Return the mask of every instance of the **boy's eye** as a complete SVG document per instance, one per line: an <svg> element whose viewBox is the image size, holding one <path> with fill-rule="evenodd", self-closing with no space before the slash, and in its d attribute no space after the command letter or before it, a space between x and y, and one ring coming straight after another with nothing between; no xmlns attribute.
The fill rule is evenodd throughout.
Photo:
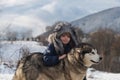
<svg viewBox="0 0 120 80"><path fill-rule="evenodd" d="M70 34L62 34L62 37L66 37L64 36L70 37Z"/></svg>

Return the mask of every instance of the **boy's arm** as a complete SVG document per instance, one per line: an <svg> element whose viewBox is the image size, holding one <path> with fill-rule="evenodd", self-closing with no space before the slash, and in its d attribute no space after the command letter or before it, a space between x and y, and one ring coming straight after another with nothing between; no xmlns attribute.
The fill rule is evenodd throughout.
<svg viewBox="0 0 120 80"><path fill-rule="evenodd" d="M52 66L58 64L60 60L59 61L59 56L57 54L53 45L49 45L45 53L43 58L44 64L48 66Z"/></svg>

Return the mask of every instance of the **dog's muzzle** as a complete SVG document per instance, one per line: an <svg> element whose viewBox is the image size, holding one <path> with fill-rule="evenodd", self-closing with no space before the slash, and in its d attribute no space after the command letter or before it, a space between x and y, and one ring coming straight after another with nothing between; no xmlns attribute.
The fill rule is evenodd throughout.
<svg viewBox="0 0 120 80"><path fill-rule="evenodd" d="M102 59L102 57L100 57L98 62L97 62L93 60L90 61L94 63L99 63Z"/></svg>

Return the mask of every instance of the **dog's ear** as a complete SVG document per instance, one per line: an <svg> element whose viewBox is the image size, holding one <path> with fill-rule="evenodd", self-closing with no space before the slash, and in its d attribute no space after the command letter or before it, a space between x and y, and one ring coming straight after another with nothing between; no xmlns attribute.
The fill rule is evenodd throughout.
<svg viewBox="0 0 120 80"><path fill-rule="evenodd" d="M86 43L82 43L77 46L78 48L79 46L78 53L79 51L79 56L82 60L83 59L85 54L88 53L90 53L92 50L92 48L90 44Z"/></svg>
<svg viewBox="0 0 120 80"><path fill-rule="evenodd" d="M79 48L75 48L75 51L78 53L82 52L81 51L81 49Z"/></svg>
<svg viewBox="0 0 120 80"><path fill-rule="evenodd" d="M81 43L80 46L82 49L81 48L82 52L81 50L82 54L89 53L92 51L93 46L91 44L85 43Z"/></svg>
<svg viewBox="0 0 120 80"><path fill-rule="evenodd" d="M74 55L73 52L73 51L72 49L68 55L67 54L68 59L72 64L74 59L73 57Z"/></svg>
<svg viewBox="0 0 120 80"><path fill-rule="evenodd" d="M82 48L78 47L79 48L73 48L68 55L68 57L69 61L73 64L78 62L76 61L79 60L81 59L81 61L84 57L84 53L83 55L84 50Z"/></svg>
<svg viewBox="0 0 120 80"><path fill-rule="evenodd" d="M75 49L74 48L72 49L71 50L69 54L71 55L75 55L74 54Z"/></svg>

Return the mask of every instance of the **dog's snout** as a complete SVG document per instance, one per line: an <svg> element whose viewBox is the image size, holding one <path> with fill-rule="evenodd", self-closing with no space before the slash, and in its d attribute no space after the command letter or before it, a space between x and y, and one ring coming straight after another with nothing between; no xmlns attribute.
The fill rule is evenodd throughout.
<svg viewBox="0 0 120 80"><path fill-rule="evenodd" d="M102 57L98 58L101 60L102 60Z"/></svg>

